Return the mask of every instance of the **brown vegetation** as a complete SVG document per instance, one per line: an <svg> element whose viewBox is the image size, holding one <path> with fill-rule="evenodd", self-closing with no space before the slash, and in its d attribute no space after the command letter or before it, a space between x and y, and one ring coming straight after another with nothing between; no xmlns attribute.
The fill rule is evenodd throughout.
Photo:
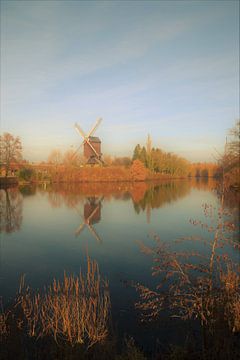
<svg viewBox="0 0 240 360"><path fill-rule="evenodd" d="M203 252L195 251L174 251L169 244L162 242L158 236L154 236L157 243L156 248L150 248L141 244L142 251L153 256L154 262L152 276L159 276L159 283L155 290L140 284L135 285L141 299L136 305L141 312L144 319L153 320L158 318L163 311L169 310L173 317L177 317L183 320L192 319L198 319L203 329L203 353L210 352L213 359L217 358L221 352L227 357L224 346L231 346L234 333L240 333L240 265L234 262L229 255L232 247L236 251L240 251L240 244L231 236L231 232L235 230L234 226L229 219L229 212L223 209L223 197L221 206L218 210L218 222L214 227L214 210L212 206L204 205L204 214L210 220L205 223L200 221L190 220L194 227L198 225L212 235L212 240L206 240L201 237L196 238L192 237L178 240L177 243L190 242L200 241L205 248ZM227 345L222 341L222 337L229 340Z"/></svg>
<svg viewBox="0 0 240 360"><path fill-rule="evenodd" d="M229 137L227 142L225 148L224 154L220 157L219 162L220 169L219 170L222 177L224 181L226 188L240 189L240 120L235 125L229 132Z"/></svg>
<svg viewBox="0 0 240 360"><path fill-rule="evenodd" d="M140 160L137 159L133 161L130 171L131 177L134 181L143 181L147 179L149 171L146 169L144 165Z"/></svg>
<svg viewBox="0 0 240 360"><path fill-rule="evenodd" d="M98 264L88 258L87 263L88 266L86 276L82 272L77 276L64 274L63 282L54 280L51 286L41 292L32 293L29 287L25 285L24 276L21 280L20 287L15 306L15 313L6 312L1 314L1 328L6 336L11 334L11 328L9 325L9 318L16 323L18 328L30 337L40 338L45 337L53 337L56 342L61 341L70 343L72 347L76 344L83 344L88 347L105 339L108 333L108 324L110 308L110 301L108 287L108 283L101 278L99 271Z"/></svg>

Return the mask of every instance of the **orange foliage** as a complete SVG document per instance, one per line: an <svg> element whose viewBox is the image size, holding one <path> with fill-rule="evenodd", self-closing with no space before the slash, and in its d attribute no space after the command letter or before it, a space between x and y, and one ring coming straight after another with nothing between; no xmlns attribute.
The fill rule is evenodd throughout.
<svg viewBox="0 0 240 360"><path fill-rule="evenodd" d="M134 160L132 165L130 169L131 176L133 180L138 181L142 181L146 180L147 176L149 172L145 167L143 163L140 160L136 159L138 160Z"/></svg>

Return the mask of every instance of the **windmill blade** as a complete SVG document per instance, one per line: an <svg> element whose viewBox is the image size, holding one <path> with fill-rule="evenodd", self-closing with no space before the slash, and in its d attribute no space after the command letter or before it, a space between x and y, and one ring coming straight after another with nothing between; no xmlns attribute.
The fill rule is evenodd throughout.
<svg viewBox="0 0 240 360"><path fill-rule="evenodd" d="M87 137L86 135L79 125L76 123L75 124L75 128L80 135L84 138L85 141Z"/></svg>
<svg viewBox="0 0 240 360"><path fill-rule="evenodd" d="M85 139L81 144L72 155L71 158L71 160L75 157L77 153L83 145L85 143Z"/></svg>
<svg viewBox="0 0 240 360"><path fill-rule="evenodd" d="M77 236L81 233L84 228L86 224L84 223L82 223L75 232L75 236Z"/></svg>
<svg viewBox="0 0 240 360"><path fill-rule="evenodd" d="M96 130L97 128L100 124L102 120L102 118L98 118L96 122L88 134L88 137L92 135L93 135L93 134Z"/></svg>
<svg viewBox="0 0 240 360"><path fill-rule="evenodd" d="M88 227L90 232L91 232L94 237L98 242L102 243L102 240L101 239L94 228L89 224L87 224Z"/></svg>

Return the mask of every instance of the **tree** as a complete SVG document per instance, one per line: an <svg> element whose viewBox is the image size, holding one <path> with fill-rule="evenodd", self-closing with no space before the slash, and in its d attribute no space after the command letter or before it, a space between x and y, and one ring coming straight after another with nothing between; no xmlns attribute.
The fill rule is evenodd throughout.
<svg viewBox="0 0 240 360"><path fill-rule="evenodd" d="M221 167L225 184L228 187L233 187L240 188L240 168L239 164L240 156L240 120L235 125L229 132L228 142L226 143L224 155L221 157L220 162Z"/></svg>
<svg viewBox="0 0 240 360"><path fill-rule="evenodd" d="M65 166L69 168L70 167L75 167L75 168L80 166L84 161L84 157L74 151L70 149L65 152L63 156L63 162ZM62 156L61 158L61 153L58 153L58 159L61 163ZM56 150L55 151L55 155L57 155ZM56 161L56 158L55 159Z"/></svg>
<svg viewBox="0 0 240 360"><path fill-rule="evenodd" d="M133 179L133 180L138 181L144 181L146 179L148 172L144 165L141 161L137 159L138 160L134 160L132 165L131 168L131 175Z"/></svg>
<svg viewBox="0 0 240 360"><path fill-rule="evenodd" d="M116 158L112 161L112 165L117 166L122 166L129 167L131 164L131 159L128 157L114 157Z"/></svg>
<svg viewBox="0 0 240 360"><path fill-rule="evenodd" d="M21 141L19 137L15 137L9 133L4 133L0 138L0 159L1 165L3 165L5 169L5 176L9 176L8 175L10 168L12 162L17 162L21 160L22 154L22 148Z"/></svg>
<svg viewBox="0 0 240 360"><path fill-rule="evenodd" d="M62 164L63 159L61 151L57 149L53 149L55 150L52 150L48 158L48 162L54 165L55 165L56 169L60 164Z"/></svg>
<svg viewBox="0 0 240 360"><path fill-rule="evenodd" d="M111 155L107 154L105 154L104 157L104 163L109 166L111 166L113 162L113 159Z"/></svg>
<svg viewBox="0 0 240 360"><path fill-rule="evenodd" d="M20 169L19 174L19 178L24 180L27 181L33 180L33 179L35 175L35 170L31 168L23 167L25 168Z"/></svg>
<svg viewBox="0 0 240 360"><path fill-rule="evenodd" d="M140 145L138 143L135 148L133 153L133 157L132 159L133 161L138 159L140 158L141 150L142 150Z"/></svg>
<svg viewBox="0 0 240 360"><path fill-rule="evenodd" d="M143 162L142 163L145 165L143 166L147 166L147 152L145 146L143 146L143 147L140 154L139 160Z"/></svg>

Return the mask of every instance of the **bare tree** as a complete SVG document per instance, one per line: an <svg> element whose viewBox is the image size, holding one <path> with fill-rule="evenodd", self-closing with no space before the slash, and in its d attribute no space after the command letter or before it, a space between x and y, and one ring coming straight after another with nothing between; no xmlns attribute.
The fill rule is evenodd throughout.
<svg viewBox="0 0 240 360"><path fill-rule="evenodd" d="M55 149L53 150L52 150L48 158L48 162L54 165L55 165L56 169L61 163L62 165L63 159L63 157L61 151L59 149Z"/></svg>
<svg viewBox="0 0 240 360"><path fill-rule="evenodd" d="M79 167L83 162L84 164L84 156L79 154L74 151L70 149L71 150L66 151L63 156L63 162L65 166L69 168L70 167Z"/></svg>
<svg viewBox="0 0 240 360"><path fill-rule="evenodd" d="M223 155L220 159L220 165L222 169L222 172L225 184L229 188L233 187L239 189L240 185L240 168L239 164L240 156L240 121L237 121L234 127L230 129L228 138L225 147L225 151Z"/></svg>
<svg viewBox="0 0 240 360"><path fill-rule="evenodd" d="M21 141L19 137L15 137L9 133L4 133L0 138L0 158L1 166L2 164L5 168L5 176L9 176L8 175L10 168L11 162L17 162L21 159L22 155L22 148Z"/></svg>

